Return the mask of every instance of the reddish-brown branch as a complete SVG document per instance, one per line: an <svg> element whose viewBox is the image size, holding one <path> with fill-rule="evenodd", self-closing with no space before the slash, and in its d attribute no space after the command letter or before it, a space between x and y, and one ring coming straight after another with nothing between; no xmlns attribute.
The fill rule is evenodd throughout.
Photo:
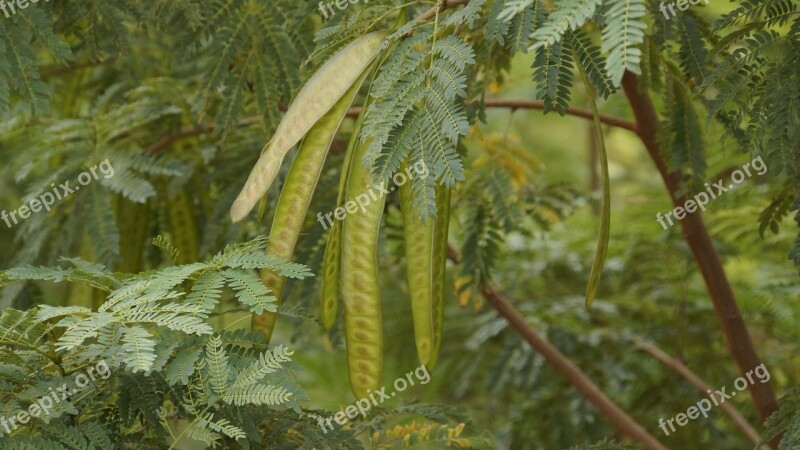
<svg viewBox="0 0 800 450"><path fill-rule="evenodd" d="M545 106L543 101L526 100L511 100L496 99L484 101L487 108L502 108L514 110L521 109L530 109L543 110ZM611 116L604 115L600 115L599 118L602 123L634 132L638 132L635 123L627 120ZM587 109L569 107L565 110L565 114L589 120L593 120L593 116L591 111ZM361 113L363 107L357 106L352 108L347 112L348 117L358 117Z"/></svg>
<svg viewBox="0 0 800 450"><path fill-rule="evenodd" d="M146 155L153 156L164 150L179 140L200 135L211 133L215 130L215 126L212 122L208 124L202 124L192 127L188 127L180 130L172 134L165 136L149 146L145 150ZM252 125L257 123L261 120L258 117L254 116L242 120L236 126L241 127Z"/></svg>
<svg viewBox="0 0 800 450"><path fill-rule="evenodd" d="M704 223L701 214L697 212L686 216L681 222L682 231L705 282L730 352L742 374L762 364L741 314L732 288L724 271L720 257L713 244ZM685 197L677 195L681 173L670 171L660 152L657 136L659 120L654 106L648 94L639 90L639 80L634 74L627 72L623 79L622 85L633 111L639 131L639 136L663 180L674 206L682 206L685 202ZM779 408L771 383L749 384L749 389L762 422ZM777 448L776 441L771 444Z"/></svg>
<svg viewBox="0 0 800 450"><path fill-rule="evenodd" d="M656 439L607 396L582 372L580 368L548 341L542 337L502 295L495 290L487 287L481 292L488 302L530 346L535 351L539 354L609 420L621 434L628 436L652 450L666 450L665 446ZM458 251L448 245L448 258L455 263L459 262Z"/></svg>
<svg viewBox="0 0 800 450"><path fill-rule="evenodd" d="M679 360L672 357L662 350L651 344L639 340L637 343L637 348L649 354L671 369L691 384L702 395L704 396L713 389ZM720 408L745 435L757 446L760 442L760 438L759 434L731 402L724 402L719 405ZM758 449L763 450L770 450L770 447L763 445Z"/></svg>
<svg viewBox="0 0 800 450"><path fill-rule="evenodd" d="M209 123L183 129L173 134L164 137L152 144L144 152L152 156L162 151L177 141L183 139L213 132L215 128L214 124ZM485 104L486 108L527 109L535 109L540 110L544 109L544 103L540 101L518 100L487 100ZM638 131L635 123L616 117L601 115L599 118L602 123L637 133ZM571 107L566 109L566 114L577 117L592 120L592 114L589 110ZM358 117L364 109L360 106L353 106L347 112L347 117ZM258 122L258 117L248 117L238 124L238 126L247 126ZM281 105L280 110L286 111L286 107Z"/></svg>
<svg viewBox="0 0 800 450"><path fill-rule="evenodd" d="M486 100L486 107L491 108L509 108L513 110L518 109L544 109L544 102L540 101L516 100ZM600 115L599 120L603 123L612 126L629 130L636 133L638 131L635 123L627 120L605 115ZM565 114L591 120L593 120L593 115L591 110L579 108L568 107Z"/></svg>
<svg viewBox="0 0 800 450"><path fill-rule="evenodd" d="M444 0L444 1L431 8L419 16L414 20L419 21L426 21L434 18L437 12L437 8L441 13L444 9L467 4L471 0Z"/></svg>
<svg viewBox="0 0 800 450"><path fill-rule="evenodd" d="M207 133L213 132L214 128L214 124L209 124L205 125L202 125L195 127L183 129L173 134L163 137L145 149L145 153L149 156L153 156L165 149L177 141L186 138L201 135Z"/></svg>
<svg viewBox="0 0 800 450"><path fill-rule="evenodd" d="M97 67L111 64L115 62L115 58L110 58L103 61L95 62L94 61L77 64L69 66L42 68L40 72L40 76L43 81L46 81L52 78L89 68Z"/></svg>

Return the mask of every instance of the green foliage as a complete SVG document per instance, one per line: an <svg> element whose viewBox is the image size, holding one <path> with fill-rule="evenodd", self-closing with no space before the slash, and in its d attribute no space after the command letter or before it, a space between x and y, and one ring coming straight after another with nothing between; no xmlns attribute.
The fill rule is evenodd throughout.
<svg viewBox="0 0 800 450"><path fill-rule="evenodd" d="M480 290L488 285L493 276L493 271L501 257L506 238L512 233L519 232L529 234L538 229L548 230L554 224L566 218L580 202L581 196L571 187L564 185L543 186L522 184L529 181L538 170L538 162L529 158L514 142L502 139L488 139L483 143L490 150L488 154L498 158L500 162L484 163L482 159L470 173L470 180L464 187L455 205L461 227L460 233L462 240L460 270L456 289L463 295L471 290ZM515 165L523 168L522 172L515 171Z"/></svg>
<svg viewBox="0 0 800 450"><path fill-rule="evenodd" d="M776 436L783 434L778 450L787 450L800 447L800 389L796 388L790 391L785 397L780 400L781 407L779 411L770 416L765 423L766 429L762 437L762 443L768 442Z"/></svg>
<svg viewBox="0 0 800 450"><path fill-rule="evenodd" d="M508 28L506 40L506 47L512 56L519 50L526 53L527 52L532 33L543 20L543 6L538 2L527 2L527 6L509 20L508 21ZM507 13L508 9L502 12Z"/></svg>
<svg viewBox="0 0 800 450"><path fill-rule="evenodd" d="M680 80L676 80L672 74L668 74L666 78L665 101L668 120L662 123L660 140L673 170L679 170L688 166L691 179L691 186L694 191L704 190L704 177L707 164L703 151L705 147L703 139L703 132L698 114L690 94Z"/></svg>
<svg viewBox="0 0 800 450"><path fill-rule="evenodd" d="M571 447L570 450L637 450L643 448L642 444L618 443L613 440L604 440L597 443L591 444L587 444L579 446Z"/></svg>
<svg viewBox="0 0 800 450"><path fill-rule="evenodd" d="M198 107L201 113L208 110L212 100L220 100L216 113L215 123L218 131L224 134L233 130L236 126L249 93L253 93L254 104L264 129L270 131L277 125L279 102L287 102L300 83L299 69L303 54L307 54L311 48L309 34L311 30L308 17L309 8L290 7L287 1L260 3L233 1L214 1L206 8L201 9L204 15L197 29L187 29L185 34L180 37L187 50L185 57L201 58L208 61L202 78L201 103ZM220 99L217 92L223 93Z"/></svg>
<svg viewBox="0 0 800 450"><path fill-rule="evenodd" d="M561 43L538 49L534 61L534 73L533 80L536 87L536 97L544 101L544 113L556 110L563 116L569 104L573 82L574 60L569 48Z"/></svg>
<svg viewBox="0 0 800 450"><path fill-rule="evenodd" d="M576 30L575 32L567 33L567 41L572 50L575 54L577 61L584 69L590 81L597 90L600 97L607 99L616 90L611 80L604 71L605 65L605 60L599 47L593 44L589 35L581 30Z"/></svg>
<svg viewBox="0 0 800 450"><path fill-rule="evenodd" d="M701 89L713 93L708 102L709 111L725 128L727 135L734 138L741 151L762 155L771 173L786 175L788 183L797 184L800 173L798 162L800 142L800 54L796 51L800 36L800 16L796 2L781 0L768 0L763 2L743 1L740 6L719 19L715 25L715 32L728 32L714 48L713 70L704 77ZM774 204L762 213L762 231L776 211ZM797 243L788 257L800 266ZM784 190L778 194L778 202L785 205L788 193ZM778 207L777 214L781 216L786 207Z"/></svg>
<svg viewBox="0 0 800 450"><path fill-rule="evenodd" d="M264 254L265 238L229 246L208 262L166 268L133 276L112 273L99 266L68 259L73 268L19 268L0 273L4 284L23 280L72 281L110 290L107 301L95 312L87 308L40 306L24 312L7 307L0 315L0 348L5 353L12 350L17 356L3 363L1 388L9 410L24 409L58 385L76 386L76 377L90 365L106 363L108 372L98 370L97 381L61 403L43 421L35 420L24 426L25 432L13 432L2 440L2 448L109 448L136 440L165 446L185 435L210 445L227 447L235 441L261 442L267 437L251 424L254 417L300 414L296 401L306 398L298 385L291 381L285 368L292 352L282 345L260 351L262 337L243 331L215 333L206 322L219 298L226 272L249 273L255 269L268 268L284 276L303 277L310 275L303 266L282 262ZM248 405L291 406L292 410L265 411L246 419ZM286 428L270 429L271 439L285 439ZM82 411L81 427L67 425L77 412ZM174 428L177 423L185 424L182 432Z"/></svg>
<svg viewBox="0 0 800 450"><path fill-rule="evenodd" d="M372 30L393 29L369 85L354 104L365 107L363 140L374 183L386 182L404 165L424 161L432 176L412 181L414 209L425 219L437 214L433 194L437 183L454 189L452 244L459 247L460 264L453 268L456 302L448 301L445 341L434 388L412 394L458 401L498 431L491 444L513 448L559 448L612 435L613 429L494 314L453 309L454 304L481 306L480 292L489 285L503 289L528 320L637 418L661 417L680 409L696 393L646 357L631 351L630 335L650 336L713 382L727 383L731 373L725 365L703 365L723 351L708 324L707 296L674 229L664 233L652 223L650 176L631 155L633 143L612 131L612 175L627 208L614 209L615 239L594 310L585 312L575 290L586 283L594 217L576 209L587 195L556 176L585 177L586 166L576 163L577 132L551 126L550 117L525 116L523 145L509 132L479 141L465 138L483 127L503 129L484 101L516 90L520 66L529 67L535 85L521 84L518 93L562 114L594 94L605 99L603 113L623 117L629 112L616 92L626 71L642 74L640 87L657 99L663 155L689 192L707 181L706 176L741 163L715 147L722 133L750 156L762 156L779 182L756 177L704 213L749 326L764 343L797 341L797 308L784 300L800 293L790 270L761 261L762 256L793 245L780 230L790 212L800 225L798 150L800 117L799 10L794 0L750 0L690 9L667 21L654 0L480 0L443 8L430 20L413 20L435 3L380 0L354 3L322 22L315 2L232 0L156 0L152 2L73 0L36 4L0 22L0 197L14 208L107 159L116 172L0 234L9 269L0 273L0 388L7 417L103 358L115 374L54 409L48 421L35 420L0 441L0 448L164 448L185 437L223 448L321 448L491 446L460 411L422 404L377 410L365 420L324 433L314 417L322 411L305 411L292 357L320 366L305 372L303 380L336 382L328 355L341 353L341 328L334 326L321 348L315 313L317 286L307 268L264 255L264 238L217 252L231 242L247 241L270 221L278 191L268 193L258 220L231 227L226 213L285 107L314 68L343 46ZM265 267L292 278L285 292L293 301L279 312L289 323L278 335L304 350L264 346L262 336L234 328L237 314L275 310L274 299L253 271ZM395 197L389 195L385 238L380 241L382 288L392 309L391 338L403 338L405 284L399 283ZM666 442L672 447L712 443L732 449L741 442L726 418L716 415ZM310 211L332 211L342 164L341 142L353 129L347 119L328 156ZM309 214L294 257L318 272L326 234ZM785 431L787 448L797 445L796 392L791 392L768 425L767 437ZM795 360L777 361L794 346L766 353L778 387L794 382ZM585 72L596 93L574 87L574 71ZM325 384L323 402L347 403ZM576 448L627 448L608 441ZM799 237L788 257L800 266ZM571 146L554 146L549 138L553 134ZM754 411L743 405L743 414L754 421Z"/></svg>
<svg viewBox="0 0 800 450"><path fill-rule="evenodd" d="M40 64L35 45L41 45L49 51L57 62L64 63L73 59L73 53L65 41L53 32L53 22L50 16L38 8L32 8L23 14L17 14L0 22L0 114L5 115L10 111L11 91L15 92L29 107L30 111L36 114L46 113L49 109L50 86L42 80L39 71Z"/></svg>
<svg viewBox="0 0 800 450"><path fill-rule="evenodd" d="M569 31L574 31L579 29L589 21L594 15L597 7L601 5L601 0L567 0L559 3L558 7L553 13L549 14L544 22L533 32L532 37L535 41L533 45L534 49L547 46L551 46L562 41L565 35Z"/></svg>
<svg viewBox="0 0 800 450"><path fill-rule="evenodd" d="M462 100L466 95L466 66L475 63L474 52L468 44L453 36L437 39L435 34L425 30L417 30L414 36L399 44L382 65L370 91L371 101L366 111L360 138L368 147L363 163L371 167L375 184L386 182L405 162L410 166L421 160L431 172L431 177L417 177L411 182L414 193L425 200L416 203L421 217L426 218L435 215L435 205L431 194L434 182L439 182L453 188L458 181L463 181L463 167L456 149L460 137L467 134L469 124Z"/></svg>
<svg viewBox="0 0 800 450"><path fill-rule="evenodd" d="M647 14L644 0L608 0L605 5L606 9L603 13L606 25L603 31L603 51L608 52L608 58L606 62L606 70L614 85L619 87L625 70L640 74L641 51L638 47L644 40L644 31L647 27L642 18Z"/></svg>

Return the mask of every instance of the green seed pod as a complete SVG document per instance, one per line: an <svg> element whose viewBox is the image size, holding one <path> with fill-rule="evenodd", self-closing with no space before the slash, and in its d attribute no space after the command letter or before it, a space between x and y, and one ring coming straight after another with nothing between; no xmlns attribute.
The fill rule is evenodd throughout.
<svg viewBox="0 0 800 450"><path fill-rule="evenodd" d="M142 271L143 267L143 259L145 243L149 242L150 210L149 202L141 203L136 203L125 199L120 199L120 207L117 214L120 231L120 252L121 260L120 271L124 273L137 273Z"/></svg>
<svg viewBox="0 0 800 450"><path fill-rule="evenodd" d="M321 306L321 319L324 327L329 330L335 322L339 303L340 285L342 227L341 223L337 220L330 231L323 259L323 272ZM344 205L348 179L355 149L360 133L364 115L362 113L357 120L344 157L341 173L336 207L340 207Z"/></svg>
<svg viewBox="0 0 800 450"><path fill-rule="evenodd" d="M174 246L179 250L179 254L175 263L179 265L193 263L197 261L199 256L199 237L197 225L194 217L192 204L185 188L180 190L176 196L170 200L167 206L167 212L171 234Z"/></svg>
<svg viewBox="0 0 800 450"><path fill-rule="evenodd" d="M417 352L421 363L427 365L431 359L434 345L433 288L433 263L434 233L435 220L431 217L424 222L420 219L413 206L413 194L410 182L399 187L404 227L405 249L407 264L407 276ZM404 164L398 171L404 170L408 166Z"/></svg>
<svg viewBox="0 0 800 450"><path fill-rule="evenodd" d="M368 196L372 180L370 169L361 162L368 145L356 142L347 183L346 200L355 202L358 196L365 205L345 218L342 225L341 284L341 293L345 311L345 335L348 359L348 366L351 389L357 398L366 398L369 390L379 389L382 372L382 325L377 253L378 238L382 216L386 199L382 196L368 202L363 202L364 195Z"/></svg>
<svg viewBox="0 0 800 450"><path fill-rule="evenodd" d="M342 227L339 222L335 222L330 232L326 246L323 262L323 271L321 305L321 320L325 329L330 329L335 322L338 310L339 296L340 256L342 233Z"/></svg>
<svg viewBox="0 0 800 450"><path fill-rule="evenodd" d="M433 242L432 284L433 298L432 304L433 330L433 349L430 359L426 365L431 370L435 365L442 345L443 335L444 314L446 294L446 273L451 194L450 189L440 183L436 188L436 216L434 225Z"/></svg>
<svg viewBox="0 0 800 450"><path fill-rule="evenodd" d="M368 71L366 71L340 100L309 132L304 139L288 174L277 204L266 252L288 260L292 258L311 200L322 171L330 146L365 78ZM268 343L274 329L277 313L266 312L260 315L254 314L251 323L252 331L264 333ZM261 271L262 282L271 290L279 303L286 279L267 269Z"/></svg>
<svg viewBox="0 0 800 450"><path fill-rule="evenodd" d="M417 351L420 362L430 368L435 365L442 343L446 273L447 244L450 212L450 191L445 185L437 185L435 189L436 216L423 223L414 210L412 189L408 183L399 187L403 214L407 264L407 272Z"/></svg>
<svg viewBox="0 0 800 450"><path fill-rule="evenodd" d="M378 31L360 37L341 50L323 65L304 86L288 109L270 142L253 169L244 187L232 206L230 213L234 223L243 219L250 211L271 185L287 152L344 96L380 52L381 43L388 32Z"/></svg>

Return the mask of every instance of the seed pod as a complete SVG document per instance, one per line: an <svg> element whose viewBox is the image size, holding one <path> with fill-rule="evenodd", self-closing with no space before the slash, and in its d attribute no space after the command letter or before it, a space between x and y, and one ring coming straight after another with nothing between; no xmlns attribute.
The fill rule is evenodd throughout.
<svg viewBox="0 0 800 450"><path fill-rule="evenodd" d="M292 164L280 194L275 213L266 252L287 260L291 259L314 192L322 171L330 146L365 78L368 71L366 71L340 100L309 132L304 139ZM252 315L251 331L264 333L267 343L274 329L277 313L267 312L260 315L256 314ZM262 282L268 287L279 302L283 290L285 279L272 271L265 269L261 273Z"/></svg>
<svg viewBox="0 0 800 450"><path fill-rule="evenodd" d="M595 298L608 254L610 233L611 207L610 181L607 149L599 117L597 103L593 94L589 98L599 151L603 194L602 199L600 216L601 220L594 262L593 262L586 291L586 308L590 307ZM592 92L591 84L585 70L579 65L579 72L588 92Z"/></svg>
<svg viewBox="0 0 800 450"><path fill-rule="evenodd" d="M149 202L141 203L137 203L124 199L120 199L120 207L117 213L119 227L120 231L120 255L121 264L119 270L124 273L137 273L142 271L143 256L145 243L149 242L150 208Z"/></svg>
<svg viewBox="0 0 800 450"><path fill-rule="evenodd" d="M341 50L323 65L304 86L288 109L271 140L250 174L244 187L232 206L230 213L234 223L243 219L268 189L272 183L286 154L347 92L379 53L382 42L387 33L383 31L378 31L360 37Z"/></svg>
<svg viewBox="0 0 800 450"><path fill-rule="evenodd" d="M433 310L433 350L427 366L431 370L435 365L442 345L445 302L446 296L446 270L448 243L451 193L449 188L439 183L436 187L436 214L433 237L433 262L432 266L433 294L432 306Z"/></svg>
<svg viewBox="0 0 800 450"><path fill-rule="evenodd" d="M330 231L323 259L323 271L321 305L321 319L324 327L329 330L335 322L337 313L340 291L340 284L342 229L342 224L337 220ZM343 206L345 199L348 179L355 149L360 133L364 115L362 113L357 120L343 161L336 207Z"/></svg>
<svg viewBox="0 0 800 450"><path fill-rule="evenodd" d="M413 193L410 183L405 183L399 187L404 227L405 249L407 264L407 276L414 329L416 349L420 363L428 365L431 359L434 345L433 288L433 262L434 234L435 218L428 218L424 223L413 208ZM405 163L399 171L406 169Z"/></svg>
<svg viewBox="0 0 800 450"><path fill-rule="evenodd" d="M325 329L330 329L335 322L338 310L339 296L339 284L341 253L342 227L340 223L335 222L330 232L326 245L323 263L323 270L322 289L320 310L322 323Z"/></svg>
<svg viewBox="0 0 800 450"><path fill-rule="evenodd" d="M378 237L386 198L377 196L362 208L347 216L342 223L341 286L341 293L345 311L345 335L348 359L348 366L351 389L357 398L366 398L369 390L375 390L379 388L382 371L382 327L377 254ZM356 143L347 183L346 200L353 201L360 195L369 195L372 179L369 168L361 162L368 145Z"/></svg>
<svg viewBox="0 0 800 450"><path fill-rule="evenodd" d="M400 187L401 207L403 211L404 229L406 246L407 272L415 335L415 341L420 362L430 369L435 365L442 342L446 273L447 244L450 208L450 190L442 184L435 186L436 216L423 223L413 209L413 196L411 187L406 183Z"/></svg>
<svg viewBox="0 0 800 450"><path fill-rule="evenodd" d="M199 256L199 251L198 230L190 198L187 193L186 188L179 191L174 198L170 200L167 206L167 212L173 244L179 252L175 263L179 265L193 263L197 261Z"/></svg>

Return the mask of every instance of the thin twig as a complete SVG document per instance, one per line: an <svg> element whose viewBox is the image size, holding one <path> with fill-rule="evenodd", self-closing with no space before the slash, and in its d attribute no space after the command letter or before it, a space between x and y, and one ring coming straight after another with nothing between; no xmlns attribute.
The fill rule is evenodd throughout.
<svg viewBox="0 0 800 450"><path fill-rule="evenodd" d="M636 441L644 444L647 449L666 450L668 449L624 411L589 379L584 372L566 356L537 332L514 307L498 292L490 287L485 287L481 292L489 303L529 345L534 350L539 354L592 404L623 434L629 436ZM457 250L448 245L448 258L456 263L460 260Z"/></svg>
<svg viewBox="0 0 800 450"><path fill-rule="evenodd" d="M111 64L115 62L115 58L110 58L103 61L94 61L77 64L69 66L42 68L40 72L40 77L44 82L52 78L56 77L88 68L98 67Z"/></svg>
<svg viewBox="0 0 800 450"><path fill-rule="evenodd" d="M674 371L686 380L699 392L703 395L712 390L711 386L705 382L680 361L676 358L672 357L658 347L637 338L636 343L637 348L649 354ZM761 441L759 434L731 402L724 402L719 404L720 408L733 422L754 444L758 445ZM764 445L758 448L761 450L770 450L770 447Z"/></svg>
<svg viewBox="0 0 800 450"><path fill-rule="evenodd" d="M469 0L444 0L439 3L422 14L415 19L417 21L426 21L431 19L435 17L437 13L442 11L447 8L451 8L457 6L469 4Z"/></svg>
<svg viewBox="0 0 800 450"><path fill-rule="evenodd" d="M509 108L513 110L520 109L536 109L540 110L544 109L544 101L514 100L486 100L486 108ZM626 129L635 133L637 132L637 127L634 122L612 116L602 115L598 115L601 122L611 126ZM591 111L587 109L569 107L565 109L565 114L591 120L593 116Z"/></svg>
<svg viewBox="0 0 800 450"><path fill-rule="evenodd" d="M164 137L151 145L145 150L146 154L152 156L162 151L177 141L186 138L211 133L215 130L214 124L210 123L182 129L173 134ZM529 109L544 110L544 102L529 100L508 100L499 99L495 100L486 100L485 106L492 109L503 108L514 110L521 109ZM630 121L612 116L600 115L599 119L604 124L638 133L636 124ZM565 111L566 115L592 120L592 114L590 110L569 107ZM362 106L354 106L347 111L347 117L357 117L364 111ZM255 116L244 119L238 124L239 128L257 123L260 119ZM285 106L281 106L280 110L286 110Z"/></svg>

